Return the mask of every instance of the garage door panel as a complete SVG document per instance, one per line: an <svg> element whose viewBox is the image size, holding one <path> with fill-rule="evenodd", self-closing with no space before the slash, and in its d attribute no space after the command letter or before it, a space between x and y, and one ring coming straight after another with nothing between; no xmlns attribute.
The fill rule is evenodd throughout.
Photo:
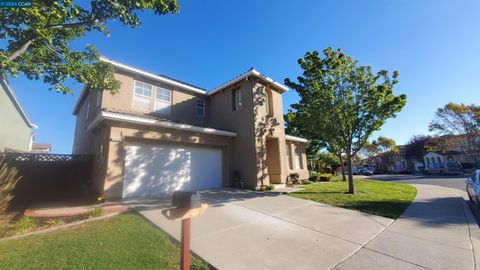
<svg viewBox="0 0 480 270"><path fill-rule="evenodd" d="M124 186L123 191L123 197L153 196L163 194L170 193L176 190L207 189L208 188L221 187L222 177L222 156L221 149L189 147L146 145L139 144L137 145L128 145L126 149Z"/></svg>
<svg viewBox="0 0 480 270"><path fill-rule="evenodd" d="M202 149L197 149L191 152L191 158L192 162L191 166L192 176L190 184L190 189L199 189L218 188L222 186L222 157L221 150L215 149L204 148Z"/></svg>

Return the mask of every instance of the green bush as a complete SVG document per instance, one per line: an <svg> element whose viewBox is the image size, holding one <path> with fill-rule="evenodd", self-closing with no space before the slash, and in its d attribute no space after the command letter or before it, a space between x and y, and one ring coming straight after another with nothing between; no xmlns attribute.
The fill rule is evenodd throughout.
<svg viewBox="0 0 480 270"><path fill-rule="evenodd" d="M290 181L294 184L297 184L299 181L299 174L297 173L291 173L289 176Z"/></svg>
<svg viewBox="0 0 480 270"><path fill-rule="evenodd" d="M303 179L302 184L307 185L312 184L315 182L308 180L304 180Z"/></svg>
<svg viewBox="0 0 480 270"><path fill-rule="evenodd" d="M38 226L39 228L40 224L37 220L27 217L24 217L22 218L16 222L14 226L17 234L21 234L29 232L35 230Z"/></svg>
<svg viewBox="0 0 480 270"><path fill-rule="evenodd" d="M320 174L319 179L320 177L320 181L324 182L328 182L332 180L333 175L331 174Z"/></svg>
<svg viewBox="0 0 480 270"><path fill-rule="evenodd" d="M320 175L315 173L311 175L308 179L308 180L312 182L316 182L320 181Z"/></svg>
<svg viewBox="0 0 480 270"><path fill-rule="evenodd" d="M266 190L269 191L276 189L274 188L276 187L272 184L268 184L270 185L266 185Z"/></svg>
<svg viewBox="0 0 480 270"><path fill-rule="evenodd" d="M101 206L97 206L91 210L88 215L89 219L90 218L98 217L102 215L103 210Z"/></svg>

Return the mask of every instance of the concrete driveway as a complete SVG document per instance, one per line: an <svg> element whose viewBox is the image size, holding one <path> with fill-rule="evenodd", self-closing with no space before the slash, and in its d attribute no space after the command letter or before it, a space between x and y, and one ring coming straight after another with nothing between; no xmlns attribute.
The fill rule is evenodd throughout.
<svg viewBox="0 0 480 270"><path fill-rule="evenodd" d="M368 242L383 231L392 223L391 219L325 205L274 193L262 193L229 189L203 191L202 198L211 206L204 215L192 220L192 251L219 269L331 269L358 251ZM169 206L171 198L159 198L161 199L130 201L131 205L141 214L178 240L180 239L180 222L167 220L161 215L160 210Z"/></svg>

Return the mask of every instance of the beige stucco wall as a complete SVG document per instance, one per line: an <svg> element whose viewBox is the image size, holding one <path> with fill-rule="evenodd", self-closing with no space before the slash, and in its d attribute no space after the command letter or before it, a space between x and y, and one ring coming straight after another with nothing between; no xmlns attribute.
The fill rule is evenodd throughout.
<svg viewBox="0 0 480 270"><path fill-rule="evenodd" d="M177 86L167 84L143 77L123 72L124 71L116 70L115 78L121 82L121 87L116 95L109 92L104 92L102 106L108 108L131 111L135 111L133 104L134 86L136 80L149 84L156 87L161 87L167 89L172 90L172 102L170 115L157 114L159 117L179 122L203 126L207 125L207 120L209 113L208 97L188 90L183 89ZM206 102L206 117L202 118L196 116L196 106L197 98L203 98ZM138 111L143 113L145 111Z"/></svg>
<svg viewBox="0 0 480 270"><path fill-rule="evenodd" d="M230 183L231 177L231 147L232 141L231 137L213 135L183 131L172 129L149 127L136 125L116 123L109 123L110 127L107 155L107 167L104 184L104 195L106 199L116 199L122 196L124 173L125 148L128 144L137 143L162 144L172 144L193 146L198 145L202 145L202 147L215 147L222 149L223 162L222 166L223 178L223 185L228 186L232 184Z"/></svg>
<svg viewBox="0 0 480 270"><path fill-rule="evenodd" d="M256 157L262 157L257 160L256 172L257 179L264 179L263 184L276 183L285 183L287 178L287 167L286 158L284 122L282 98L282 94L275 89L256 81L253 88L254 112L255 142ZM269 115L267 113L267 106L266 99L270 97L271 105L271 111ZM279 155L277 159L267 159L268 153L273 154L277 152ZM269 166L279 167L279 170L268 170ZM273 138L276 140L271 140L267 145L268 138ZM275 149L267 149L272 146Z"/></svg>
<svg viewBox="0 0 480 270"><path fill-rule="evenodd" d="M232 175L234 170L239 170L243 181L246 188L255 189L257 185L257 180L255 170L256 159L255 150L254 129L252 120L253 116L252 84L251 80L245 80L222 91L218 92L210 97L210 105L209 126L216 128L228 130L236 132L237 136L232 142ZM235 111L233 109L233 91L237 90L242 92L242 109Z"/></svg>

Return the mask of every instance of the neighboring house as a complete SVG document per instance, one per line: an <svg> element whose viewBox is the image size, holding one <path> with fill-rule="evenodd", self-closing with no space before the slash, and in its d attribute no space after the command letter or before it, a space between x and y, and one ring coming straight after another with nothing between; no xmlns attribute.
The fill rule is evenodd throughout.
<svg viewBox="0 0 480 270"><path fill-rule="evenodd" d="M104 58L100 58L114 66L116 79L123 84L116 95L84 88L72 112L77 116L73 154L91 154L96 156L93 182L97 191L107 199L156 195L180 189L208 189L234 185L234 176L238 171L245 188L254 189L263 183L284 184L290 173L299 173L301 180L309 177L305 148L306 139L285 135L282 102L282 94L287 91L286 87L252 69L210 91L164 76L150 73Z"/></svg>
<svg viewBox="0 0 480 270"><path fill-rule="evenodd" d="M51 147L52 148L50 144L42 143L33 143L32 146L32 148L30 152L38 153L42 153L47 154L51 151Z"/></svg>
<svg viewBox="0 0 480 270"><path fill-rule="evenodd" d="M39 128L31 122L19 102L18 99L6 80L0 78L0 152L7 151L26 152L31 150L34 137L34 129Z"/></svg>
<svg viewBox="0 0 480 270"><path fill-rule="evenodd" d="M449 151L444 153L440 152L431 152L427 153L424 157L424 160L426 167L436 166L443 163L447 161L457 161L463 163L472 163L474 162L472 158L464 153L465 152L457 151Z"/></svg>
<svg viewBox="0 0 480 270"><path fill-rule="evenodd" d="M409 170L414 171L412 170L415 165L414 161L407 159L405 155L405 145L397 145L398 152L394 152L392 151L379 154L373 157L362 160L362 164L363 164L373 169L378 172L398 173L405 172Z"/></svg>

